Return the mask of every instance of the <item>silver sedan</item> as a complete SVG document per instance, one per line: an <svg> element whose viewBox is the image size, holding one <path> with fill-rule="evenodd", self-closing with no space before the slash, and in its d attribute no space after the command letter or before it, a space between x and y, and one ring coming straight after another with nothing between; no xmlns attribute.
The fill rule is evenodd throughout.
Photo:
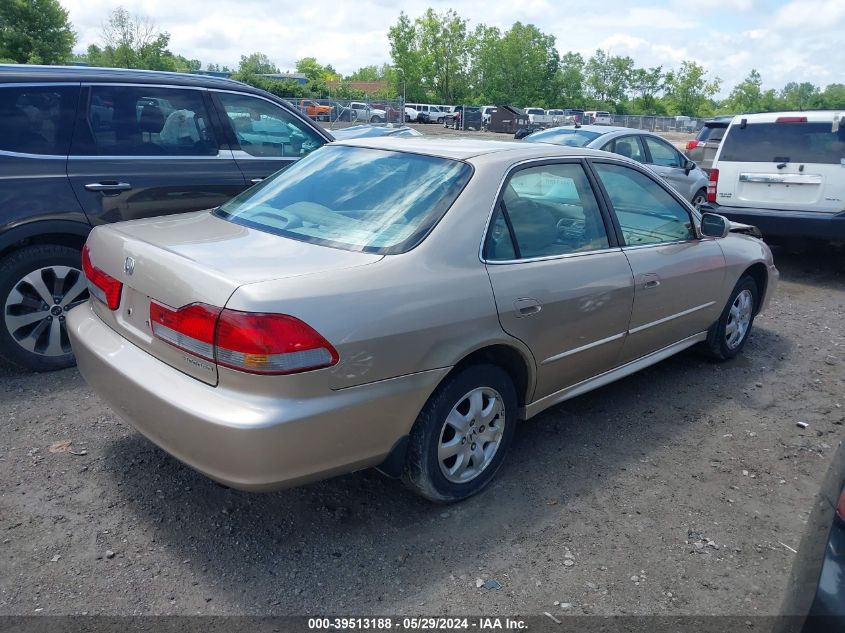
<svg viewBox="0 0 845 633"><path fill-rule="evenodd" d="M660 136L649 132L622 127L612 127L601 125L585 125L583 126L563 126L536 131L523 139L524 141L550 143L573 147L582 147L598 149L615 153L645 164L663 178L697 208L706 201L706 191L709 178L705 172L668 142Z"/></svg>
<svg viewBox="0 0 845 633"><path fill-rule="evenodd" d="M364 138L329 144L214 210L96 227L82 253L91 299L68 313L68 330L81 373L127 422L182 461L231 487L258 490L289 486L373 466L403 479L413 491L438 502L456 501L480 491L499 470L519 422L563 401L628 375L696 344L714 358L726 360L742 351L756 315L765 308L779 277L768 248L759 238L737 233L721 215L700 214L651 171L629 159L599 151L531 143L431 139L423 138Z"/></svg>

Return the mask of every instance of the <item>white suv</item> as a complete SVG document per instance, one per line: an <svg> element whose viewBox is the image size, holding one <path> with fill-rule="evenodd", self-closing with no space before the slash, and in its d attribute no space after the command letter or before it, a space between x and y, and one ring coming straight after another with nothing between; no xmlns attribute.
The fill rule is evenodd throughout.
<svg viewBox="0 0 845 633"><path fill-rule="evenodd" d="M708 187L708 206L713 211L736 221L756 225L767 240L784 241L791 238L845 241L845 118L841 112L825 111L807 111L738 115L731 121L716 155Z"/></svg>

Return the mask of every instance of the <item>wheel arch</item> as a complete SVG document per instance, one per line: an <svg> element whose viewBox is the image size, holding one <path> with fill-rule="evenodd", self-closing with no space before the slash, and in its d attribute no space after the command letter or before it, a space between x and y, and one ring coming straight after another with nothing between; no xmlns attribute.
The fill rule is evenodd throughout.
<svg viewBox="0 0 845 633"><path fill-rule="evenodd" d="M0 235L0 258L14 251L25 246L41 244L49 244L72 247L81 250L92 228L90 225L80 222L65 220L39 220L26 223L7 230Z"/></svg>
<svg viewBox="0 0 845 633"><path fill-rule="evenodd" d="M535 372L533 358L527 358L525 352L512 345L501 343L491 343L478 348L464 356L450 371L442 380L441 384L453 375L472 365L485 364L495 365L503 369L509 376L513 382L517 395L518 403L521 418L524 414L524 409L533 394L535 382Z"/></svg>
<svg viewBox="0 0 845 633"><path fill-rule="evenodd" d="M768 273L766 265L761 262L757 262L746 268L740 277L748 275L755 281L758 289L758 295L754 311L755 315L759 312L762 305L763 305L767 290L768 282Z"/></svg>

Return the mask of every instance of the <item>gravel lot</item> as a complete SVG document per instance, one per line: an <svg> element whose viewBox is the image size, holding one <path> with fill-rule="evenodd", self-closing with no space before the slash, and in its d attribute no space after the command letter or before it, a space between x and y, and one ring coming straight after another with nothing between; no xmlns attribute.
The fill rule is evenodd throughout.
<svg viewBox="0 0 845 633"><path fill-rule="evenodd" d="M178 463L123 424L88 388L75 370L37 376L0 365L0 614L403 614L407 613L562 614L770 614L777 610L785 581L811 502L842 433L845 416L845 251L830 248L799 256L775 253L784 280L769 312L758 319L745 353L730 363L714 364L689 351L629 378L549 410L521 427L508 462L483 495L452 507L433 506L408 494L399 483L368 471L277 494L250 494L224 489ZM501 590L477 588L477 579L499 581ZM67 451L50 452L54 443L68 440Z"/></svg>

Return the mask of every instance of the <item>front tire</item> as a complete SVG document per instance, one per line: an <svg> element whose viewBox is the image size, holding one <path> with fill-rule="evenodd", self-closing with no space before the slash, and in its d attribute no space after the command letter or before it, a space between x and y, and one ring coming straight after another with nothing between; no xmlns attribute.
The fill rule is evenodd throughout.
<svg viewBox="0 0 845 633"><path fill-rule="evenodd" d="M485 364L471 366L450 377L440 385L423 408L412 428L402 481L414 492L432 501L443 503L456 502L476 494L489 484L502 464L515 432L517 409L517 397L513 382L505 371L498 366Z"/></svg>
<svg viewBox="0 0 845 633"><path fill-rule="evenodd" d="M709 329L707 339L704 344L704 351L710 357L720 361L728 360L735 357L743 348L749 336L759 301L759 290L756 282L750 275L744 275L737 283L718 321Z"/></svg>
<svg viewBox="0 0 845 633"><path fill-rule="evenodd" d="M693 197L691 201L692 205L697 209L700 209L701 206L707 202L706 189L700 189Z"/></svg>
<svg viewBox="0 0 845 633"><path fill-rule="evenodd" d="M55 245L37 245L20 249L0 261L0 306L3 310L0 322L0 357L21 367L36 371L51 371L73 366L75 362L65 326L65 317L68 310L88 299L87 283L81 269L81 256L79 251L70 247Z"/></svg>

